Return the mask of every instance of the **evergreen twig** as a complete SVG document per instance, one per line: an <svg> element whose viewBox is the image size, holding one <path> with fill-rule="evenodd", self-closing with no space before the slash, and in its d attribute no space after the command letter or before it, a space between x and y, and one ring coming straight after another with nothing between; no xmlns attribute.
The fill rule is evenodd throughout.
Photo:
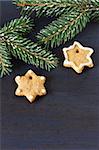
<svg viewBox="0 0 99 150"><path fill-rule="evenodd" d="M59 18L48 25L48 26L41 30L37 37L38 37L39 41L47 45L47 46L51 45L51 47L55 47L60 45L60 44L64 43L69 40L71 39L77 34L83 30L83 29L89 21L89 13L84 11L84 9L82 12L76 11L69 11L68 14L64 15L66 14L61 15Z"/></svg>
<svg viewBox="0 0 99 150"><path fill-rule="evenodd" d="M2 77L7 74L8 74L12 71L11 67L12 69L12 65L10 61L11 59L10 53L7 51L6 43L0 43L0 77Z"/></svg>
<svg viewBox="0 0 99 150"><path fill-rule="evenodd" d="M76 35L84 29L88 22L89 22L93 19L99 19L99 0L58 0L18 0L14 0L14 2L17 6L22 8L23 15L28 15L34 11L35 9L37 16L46 15L44 14L51 16L55 15L58 18L43 29L40 32L37 36L39 41L39 43L43 43L47 45L45 46L52 46L50 47L58 46L63 43L71 39Z"/></svg>
<svg viewBox="0 0 99 150"><path fill-rule="evenodd" d="M99 1L97 0L56 0L58 1L52 0L24 0L26 1L22 0L13 0L14 4L15 4L19 7L23 7L23 14L29 14L30 12L32 13L35 9L37 13L37 16L46 15L44 14L51 16L49 15L54 15L56 16L61 15L65 10L65 14L67 9L69 10L73 8L75 9L75 10L79 8L81 10L86 9L86 11L99 10Z"/></svg>
<svg viewBox="0 0 99 150"><path fill-rule="evenodd" d="M14 32L23 33L21 34L28 32L32 29L32 25L33 27L31 20L30 22L30 18L28 18L25 16L26 17L21 16L20 18L12 20L9 22L5 24L3 28L0 28L0 35L6 36L7 35L13 32L14 34Z"/></svg>
<svg viewBox="0 0 99 150"><path fill-rule="evenodd" d="M36 66L37 67L41 67L39 68L45 69L49 71L53 68L55 68L57 65L57 59L51 52L47 51L44 49L43 49L35 43L32 42L32 41L25 38L22 38L22 37L18 35L13 35L14 34L10 35L10 36L7 42L8 42L8 44L10 47L10 51L13 56L20 59L29 64L32 64Z"/></svg>
<svg viewBox="0 0 99 150"><path fill-rule="evenodd" d="M31 29L32 26L31 25L30 19L25 16L18 19L13 20L5 25L4 26L4 27L0 29L0 74L1 78L2 76L10 73L11 71L11 66L12 66L10 61L11 57L10 55L12 55L16 58L18 58L29 64L32 64L43 69L45 69L49 71L57 66L57 58L50 52L43 49L35 43L30 40L26 39L28 38L23 38L22 35L23 34Z"/></svg>

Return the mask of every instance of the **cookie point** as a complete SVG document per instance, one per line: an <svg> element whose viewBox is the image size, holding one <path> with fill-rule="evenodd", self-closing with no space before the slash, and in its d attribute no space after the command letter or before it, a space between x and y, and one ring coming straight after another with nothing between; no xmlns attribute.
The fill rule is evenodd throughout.
<svg viewBox="0 0 99 150"><path fill-rule="evenodd" d="M22 90L18 89L15 91L15 95L19 95L21 91Z"/></svg>
<svg viewBox="0 0 99 150"><path fill-rule="evenodd" d="M84 68L83 68L79 70L76 70L74 69L77 74L81 74Z"/></svg>
<svg viewBox="0 0 99 150"><path fill-rule="evenodd" d="M15 81L19 81L20 80L20 76L16 76L15 79Z"/></svg>
<svg viewBox="0 0 99 150"><path fill-rule="evenodd" d="M89 66L90 68L94 67L94 64L92 62Z"/></svg>
<svg viewBox="0 0 99 150"><path fill-rule="evenodd" d="M28 70L28 73L32 73L33 72L30 68L30 70Z"/></svg>
<svg viewBox="0 0 99 150"><path fill-rule="evenodd" d="M46 90L44 89L41 90L42 94L46 94Z"/></svg>
<svg viewBox="0 0 99 150"><path fill-rule="evenodd" d="M94 52L94 51L91 47L90 49L90 54L93 54Z"/></svg>
<svg viewBox="0 0 99 150"><path fill-rule="evenodd" d="M74 41L74 45L79 44L79 42L78 41Z"/></svg>
<svg viewBox="0 0 99 150"><path fill-rule="evenodd" d="M40 77L41 80L45 80L46 78L43 76Z"/></svg>
<svg viewBox="0 0 99 150"><path fill-rule="evenodd" d="M79 72L76 71L77 74L81 74L83 72L81 71L77 71Z"/></svg>
<svg viewBox="0 0 99 150"><path fill-rule="evenodd" d="M32 103L34 98L31 94L30 96L27 97L28 100Z"/></svg>
<svg viewBox="0 0 99 150"><path fill-rule="evenodd" d="M63 63L64 68L65 67L67 67L67 62L65 60Z"/></svg>
<svg viewBox="0 0 99 150"><path fill-rule="evenodd" d="M66 50L66 48L63 48L63 52L67 51Z"/></svg>

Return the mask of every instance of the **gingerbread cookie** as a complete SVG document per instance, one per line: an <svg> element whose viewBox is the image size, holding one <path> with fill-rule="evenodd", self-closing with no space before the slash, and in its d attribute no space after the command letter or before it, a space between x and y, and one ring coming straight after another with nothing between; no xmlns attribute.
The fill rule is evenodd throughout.
<svg viewBox="0 0 99 150"><path fill-rule="evenodd" d="M46 95L46 90L44 86L44 85L46 78L43 76L38 76L31 70L30 70L23 76L16 76L15 80L18 85L18 87L15 92L16 95L19 96L26 96L27 99L32 103L35 99L37 96L41 96Z"/></svg>
<svg viewBox="0 0 99 150"><path fill-rule="evenodd" d="M85 66L90 67L90 68L94 66L93 63L92 59L91 58L92 53L94 52L92 48L84 47L78 42L73 42L75 43L71 46L67 48L63 48L63 52L65 57L65 60L63 64L64 67L70 67L74 69L77 73L81 73L83 70Z"/></svg>

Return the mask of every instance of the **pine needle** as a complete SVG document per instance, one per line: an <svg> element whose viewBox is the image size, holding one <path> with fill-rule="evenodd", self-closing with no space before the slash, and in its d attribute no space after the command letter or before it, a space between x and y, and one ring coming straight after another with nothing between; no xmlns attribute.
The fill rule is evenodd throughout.
<svg viewBox="0 0 99 150"><path fill-rule="evenodd" d="M43 69L45 69L49 71L53 68L55 68L57 65L58 60L57 59L53 54L45 49L42 49L40 45L39 47L38 44L33 42L32 41L27 39L28 38L23 38L22 35L29 31L31 31L30 30L32 26L30 19L25 16L26 17L20 17L22 18L12 20L8 23L4 25L4 27L0 29L0 75L1 77L5 75L10 73L11 71L11 65L12 67L10 60L12 55L16 58L18 58L29 64L32 64Z"/></svg>
<svg viewBox="0 0 99 150"><path fill-rule="evenodd" d="M50 24L40 31L40 32L37 36L38 40L43 43L47 45L53 47L51 48L58 46L63 43L64 43L69 40L71 39L85 28L86 25L89 21L89 13L84 11L80 12L81 11L76 12L78 11L74 11L70 10L68 14L65 14L65 13L56 20L54 21Z"/></svg>
<svg viewBox="0 0 99 150"><path fill-rule="evenodd" d="M10 53L8 53L6 45L6 43L0 43L0 77L3 77L5 75L9 75L9 74L12 70L12 66L10 61L11 59Z"/></svg>
<svg viewBox="0 0 99 150"><path fill-rule="evenodd" d="M97 0L82 0L84 1L80 0L55 0L57 1L53 0L24 0L26 1L22 0L13 0L13 3L17 5L17 6L22 8L22 13L23 15L27 15L31 14L35 9L37 16L45 15L45 14L49 16L53 16L53 15L57 16L62 14L63 13L68 9L70 10L70 9L74 8L76 10L79 8L81 10L85 9L89 11L92 11L92 9L94 10L98 9L99 11L99 1Z"/></svg>
<svg viewBox="0 0 99 150"><path fill-rule="evenodd" d="M0 34L4 34L2 35L5 36L13 32L14 34L14 32L23 33L29 32L32 28L32 25L33 27L31 20L30 22L30 18L29 18L25 16L26 17L21 16L20 18L16 19L14 19L4 25L4 27L0 29Z"/></svg>
<svg viewBox="0 0 99 150"><path fill-rule="evenodd" d="M38 40L38 41L41 45L42 43L46 45L48 48L49 46L54 47L58 46L63 43L73 38L86 27L87 23L91 21L93 19L99 19L99 0L58 0L17 0L13 0L14 2L17 6L22 8L22 14L24 15L28 15L32 13L34 11L36 11L36 15L39 17L42 15L53 16L53 15L57 17L58 18L43 29L40 32L37 36Z"/></svg>
<svg viewBox="0 0 99 150"><path fill-rule="evenodd" d="M11 34L8 40L8 44L11 46L10 51L13 56L20 59L29 64L32 64L36 66L37 67L41 67L39 68L45 69L49 71L53 68L55 68L57 65L58 61L56 57L50 52L45 50L46 49L43 49L39 46L31 41L26 39L27 38L22 38L21 36L15 35L12 34L12 36Z"/></svg>

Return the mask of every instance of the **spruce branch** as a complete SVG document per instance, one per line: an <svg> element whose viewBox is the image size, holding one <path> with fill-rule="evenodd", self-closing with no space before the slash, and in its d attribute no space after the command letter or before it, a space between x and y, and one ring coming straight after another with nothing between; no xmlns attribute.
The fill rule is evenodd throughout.
<svg viewBox="0 0 99 150"><path fill-rule="evenodd" d="M94 11L91 16L91 19L94 20L98 21L99 19L99 11Z"/></svg>
<svg viewBox="0 0 99 150"><path fill-rule="evenodd" d="M12 65L10 61L11 60L11 56L7 46L7 43L8 35L12 33L14 34L15 33L19 34L20 33L24 33L30 30L31 28L31 23L29 18L25 17L24 18L22 17L18 18L20 19L15 19L10 21L10 22L5 24L3 28L0 28L0 77L2 77L7 74L8 74L13 70L11 69Z"/></svg>
<svg viewBox="0 0 99 150"><path fill-rule="evenodd" d="M25 16L26 17L21 16L20 18L12 20L4 25L4 27L0 29L0 36L3 35L1 36L5 36L13 32L14 34L14 32L23 33L21 34L28 32L32 29L32 25L33 27L31 20L30 22L30 18L29 18Z"/></svg>
<svg viewBox="0 0 99 150"><path fill-rule="evenodd" d="M14 4L15 4L19 7L23 7L22 12L27 15L31 13L35 10L36 10L37 17L38 16L40 16L45 14L51 16L49 15L53 15L57 16L60 15L65 11L68 9L69 10L73 8L75 9L75 10L79 8L81 10L86 9L86 11L90 11L98 9L99 11L99 1L97 0L82 0L84 1L80 0L56 0L58 1L52 0L25 0L26 1L22 0L13 0Z"/></svg>
<svg viewBox="0 0 99 150"><path fill-rule="evenodd" d="M88 6L86 4L87 0L84 0L83 2L80 0L56 0L58 1L52 0L28 0L22 1L24 0L13 0L14 4L16 4L18 7L22 7L22 14L25 15L29 15L35 10L36 10L36 14L39 18L42 15L53 16L53 15L58 16L65 12L65 14L67 10L67 12L71 9L75 9L79 8L79 9L81 8L82 9Z"/></svg>
<svg viewBox="0 0 99 150"><path fill-rule="evenodd" d="M58 60L57 59L54 54L50 53L52 52L46 51L43 47L43 49L37 44L26 38L23 38L22 35L23 34L31 29L31 23L29 18L25 17L21 17L21 18L13 20L12 20L4 26L4 27L0 29L0 74L1 78L2 76L10 73L11 71L11 66L12 66L10 61L11 57L10 55L12 55L16 58L18 58L29 64L32 64L43 69L45 69L49 71L53 68L55 68L57 65Z"/></svg>
<svg viewBox="0 0 99 150"><path fill-rule="evenodd" d="M43 28L38 35L37 36L37 37L40 43L41 42L45 44L50 45L52 46L50 47L58 46L63 43L64 43L69 40L71 39L80 32L81 32L86 25L89 21L89 13L83 10L82 12L80 11L69 11L69 13L68 14L64 14L60 16L57 20L53 21L50 25L46 26L44 30Z"/></svg>
<svg viewBox="0 0 99 150"><path fill-rule="evenodd" d="M12 69L12 65L10 61L11 59L10 53L8 51L6 45L6 43L0 43L0 77L3 77L5 75L10 75L8 74L12 71L11 67Z"/></svg>
<svg viewBox="0 0 99 150"><path fill-rule="evenodd" d="M35 9L37 16L46 15L44 14L51 16L55 15L59 19L57 19L40 31L40 32L37 36L38 39L40 44L43 43L47 46L51 45L51 47L58 46L63 43L71 39L76 35L84 29L88 22L89 22L93 19L99 19L99 0L58 0L18 0L14 0L14 2L17 6L22 8L23 15L27 15L31 14Z"/></svg>
<svg viewBox="0 0 99 150"><path fill-rule="evenodd" d="M92 9L91 19L98 20L99 20L99 0L91 0L91 5L94 5L95 9L93 11Z"/></svg>
<svg viewBox="0 0 99 150"><path fill-rule="evenodd" d="M57 65L58 60L57 59L51 52L47 51L31 41L18 35L11 34L9 37L8 41L7 39L7 44L9 45L11 54L16 58L18 58L29 64L32 64L43 69L45 69L49 71L53 68L55 68Z"/></svg>
<svg viewBox="0 0 99 150"><path fill-rule="evenodd" d="M98 5L99 7L99 0L90 0L89 2L91 6L95 6L97 8L98 7L99 9Z"/></svg>

